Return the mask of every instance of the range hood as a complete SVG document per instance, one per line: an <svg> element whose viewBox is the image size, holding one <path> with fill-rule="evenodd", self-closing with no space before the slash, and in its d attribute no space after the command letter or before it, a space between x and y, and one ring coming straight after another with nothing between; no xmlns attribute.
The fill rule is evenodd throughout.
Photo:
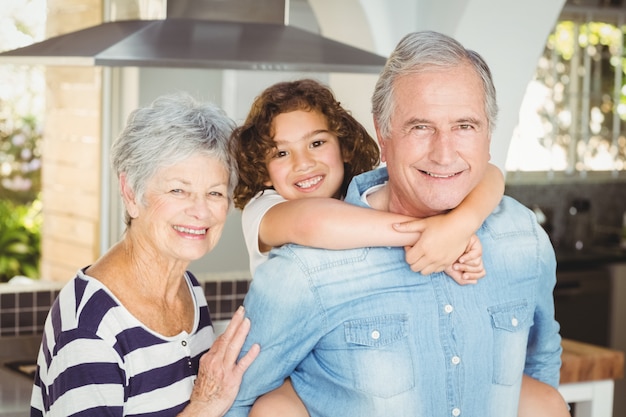
<svg viewBox="0 0 626 417"><path fill-rule="evenodd" d="M385 57L341 43L308 31L288 25L289 0L170 0L167 4L167 18L160 20L137 20L115 21L59 36L25 47L5 52L0 54L0 63L77 66L209 68L218 69L371 73L378 73L385 64Z"/></svg>

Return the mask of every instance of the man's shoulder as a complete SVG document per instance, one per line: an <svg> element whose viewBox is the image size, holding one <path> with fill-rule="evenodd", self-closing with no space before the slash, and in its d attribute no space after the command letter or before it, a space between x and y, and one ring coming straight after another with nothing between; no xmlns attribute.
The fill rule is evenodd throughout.
<svg viewBox="0 0 626 417"><path fill-rule="evenodd" d="M317 270L322 270L326 268L335 268L343 265L350 264L361 261L365 258L370 248L363 248L336 250L330 250L292 244L287 244L280 247L272 249L266 262L270 263L271 268L275 268L277 264L281 264L281 268L289 264L296 268L306 271Z"/></svg>
<svg viewBox="0 0 626 417"><path fill-rule="evenodd" d="M515 237L527 236L536 242L539 240L549 239L543 228L539 224L533 211L513 198L505 195L489 217L485 221L479 232L479 238L484 232L490 235L495 239L500 239L504 237Z"/></svg>

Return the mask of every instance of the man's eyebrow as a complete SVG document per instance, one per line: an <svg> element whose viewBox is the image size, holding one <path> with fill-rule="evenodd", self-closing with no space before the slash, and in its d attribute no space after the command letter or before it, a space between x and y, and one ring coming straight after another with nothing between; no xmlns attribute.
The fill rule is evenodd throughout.
<svg viewBox="0 0 626 417"><path fill-rule="evenodd" d="M456 123L461 124L470 124L481 125L483 124L481 120L477 118L471 117L466 117L457 120Z"/></svg>
<svg viewBox="0 0 626 417"><path fill-rule="evenodd" d="M432 121L428 119L416 117L407 120L403 123L402 127L405 128L421 124L428 124L432 123Z"/></svg>

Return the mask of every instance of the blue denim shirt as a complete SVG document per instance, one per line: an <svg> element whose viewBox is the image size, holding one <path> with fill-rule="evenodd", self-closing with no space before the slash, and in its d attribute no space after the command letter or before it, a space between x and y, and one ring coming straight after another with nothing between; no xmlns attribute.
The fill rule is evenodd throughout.
<svg viewBox="0 0 626 417"><path fill-rule="evenodd" d="M423 276L411 271L405 261L403 248L384 247L334 251L287 245L272 251L269 260L258 268L244 303L253 326L243 351L253 343L260 343L261 353L245 374L238 397L228 416L245 416L256 397L278 387L288 375L312 417L423 416L516 417L522 372L554 386L558 385L561 349L558 323L554 319L553 291L556 266L554 252L548 238L530 210L509 197L505 197L477 233L483 246L483 259L487 275L475 285L461 286L442 272ZM347 201L362 206L360 196L367 189L386 180L386 170L382 168L356 177L348 192Z"/></svg>

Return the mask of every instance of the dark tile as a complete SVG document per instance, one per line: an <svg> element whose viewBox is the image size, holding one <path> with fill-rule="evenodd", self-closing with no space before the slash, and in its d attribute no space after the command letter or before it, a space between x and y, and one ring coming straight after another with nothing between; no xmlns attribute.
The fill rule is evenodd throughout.
<svg viewBox="0 0 626 417"><path fill-rule="evenodd" d="M220 309L219 308L219 313L229 313L231 314L231 316L234 311L233 304L233 300L229 299L223 299L219 301L219 305Z"/></svg>
<svg viewBox="0 0 626 417"><path fill-rule="evenodd" d="M0 294L0 310L4 310L13 309L16 307L16 294L14 293L2 293L4 294Z"/></svg>
<svg viewBox="0 0 626 417"><path fill-rule="evenodd" d="M35 305L38 307L51 307L52 303L54 300L52 291L39 291L35 293Z"/></svg>
<svg viewBox="0 0 626 417"><path fill-rule="evenodd" d="M209 310L212 316L216 313L217 313L217 300L213 299L211 300L207 300L207 305L208 303Z"/></svg>
<svg viewBox="0 0 626 417"><path fill-rule="evenodd" d="M32 328L34 325L34 312L31 310L27 310L25 311L19 311L18 316L18 327L21 328Z"/></svg>
<svg viewBox="0 0 626 417"><path fill-rule="evenodd" d="M205 286L205 295L209 296L215 296L217 293L217 283L215 282L207 282Z"/></svg>
<svg viewBox="0 0 626 417"><path fill-rule="evenodd" d="M17 325L17 313L14 311L7 311L0 313L0 327L2 330L15 329Z"/></svg>
<svg viewBox="0 0 626 417"><path fill-rule="evenodd" d="M249 281L247 280L240 280L236 281L236 294L246 294L248 291L249 285Z"/></svg>
<svg viewBox="0 0 626 417"><path fill-rule="evenodd" d="M222 295L230 295L234 294L234 288L233 281L223 281L219 283L221 284L220 293Z"/></svg>
<svg viewBox="0 0 626 417"><path fill-rule="evenodd" d="M22 310L26 308L31 309L31 312L34 305L34 293L32 292L22 292L17 294L18 302L18 307L21 311Z"/></svg>

